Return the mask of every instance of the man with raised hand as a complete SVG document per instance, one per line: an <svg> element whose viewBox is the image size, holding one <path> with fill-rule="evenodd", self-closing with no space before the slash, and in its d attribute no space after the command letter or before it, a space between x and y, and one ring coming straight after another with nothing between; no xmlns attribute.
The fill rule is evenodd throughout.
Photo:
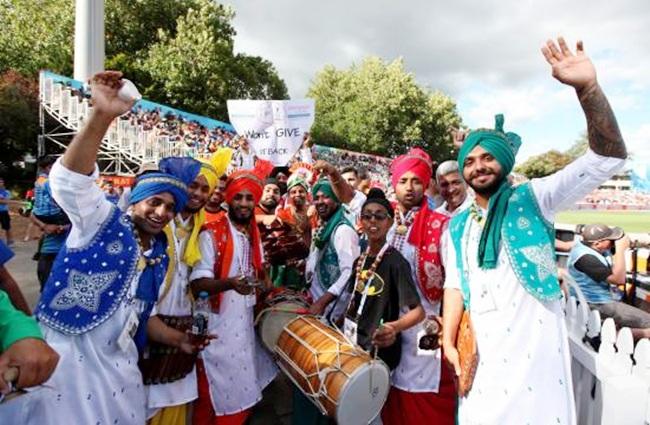
<svg viewBox="0 0 650 425"><path fill-rule="evenodd" d="M61 423L61 417L55 412L64 412L69 422L77 424L122 423L141 425L145 423L145 393L138 365L138 352L144 348L147 339L146 326L153 307L164 284L169 261L163 228L184 206L187 200L187 182L169 174L154 172L139 177L131 194L129 212L124 214L106 198L96 182L99 175L96 159L103 138L112 121L129 110L134 102L121 99L118 93L123 84L120 72L106 71L95 75L91 81L93 107L88 120L70 144L62 158L53 165L49 177L53 197L72 222L70 234L56 260L37 306L36 314L45 339L60 356L59 366L47 384L57 389L57 395L47 399L46 413L32 415L33 422L38 424ZM187 346L187 338L177 340L178 345Z"/></svg>
<svg viewBox="0 0 650 425"><path fill-rule="evenodd" d="M570 367L570 355L553 246L554 238L553 220L556 213L582 198L623 167L627 153L613 112L597 81L595 68L584 52L582 43L578 41L576 53L571 52L564 40L559 38L557 44L549 40L542 50L556 80L575 89L587 120L590 150L558 173L516 186L509 184L507 177L515 162L515 155L522 140L517 135L503 131L503 116L497 116L495 130L481 129L470 132L459 151L458 160L462 176L477 195L469 208L451 219L447 236L448 252L443 321L443 345L445 355L463 381L464 396L460 398L459 424L572 424L576 422ZM479 356L472 385L466 364L461 365L455 342L463 309L469 310Z"/></svg>

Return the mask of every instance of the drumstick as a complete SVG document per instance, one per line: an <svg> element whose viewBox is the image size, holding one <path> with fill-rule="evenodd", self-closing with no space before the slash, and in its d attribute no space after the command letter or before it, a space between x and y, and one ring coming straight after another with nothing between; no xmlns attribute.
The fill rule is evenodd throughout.
<svg viewBox="0 0 650 425"><path fill-rule="evenodd" d="M372 394L373 388L373 375L374 361L376 360L378 349L377 345L373 344L373 354L371 358L371 364L369 380L369 393ZM383 325L384 321L382 317L379 322L379 326L375 332L377 332Z"/></svg>
<svg viewBox="0 0 650 425"><path fill-rule="evenodd" d="M304 308L293 309L287 308L277 307L273 307L266 310L269 311L279 312L294 313L300 315L302 315L309 314L309 310Z"/></svg>

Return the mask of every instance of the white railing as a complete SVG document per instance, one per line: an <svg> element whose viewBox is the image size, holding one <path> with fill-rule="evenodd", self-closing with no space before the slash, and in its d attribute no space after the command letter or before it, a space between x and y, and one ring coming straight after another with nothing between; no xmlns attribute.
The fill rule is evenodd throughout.
<svg viewBox="0 0 650 425"><path fill-rule="evenodd" d="M601 317L598 311L590 309L580 290L572 280L568 278L577 295L569 297L566 307L566 322L569 334L569 341L572 359L572 372L578 425L639 425L650 424L650 339L640 339L635 348L632 334L629 328L622 328L617 332L613 319L609 318L601 324ZM597 351L585 340L600 337L600 345Z"/></svg>
<svg viewBox="0 0 650 425"><path fill-rule="evenodd" d="M168 135L160 134L158 129L146 130L140 125L133 125L127 120L118 118L110 127L104 139L104 148L124 156L139 165L145 162L156 162L161 158L172 155L184 156L186 155L197 156L197 150L188 146L182 141L171 141ZM41 104L64 125L71 130L78 131L85 121L92 108L87 99L81 99L72 93L71 89L46 77L41 74L39 83Z"/></svg>

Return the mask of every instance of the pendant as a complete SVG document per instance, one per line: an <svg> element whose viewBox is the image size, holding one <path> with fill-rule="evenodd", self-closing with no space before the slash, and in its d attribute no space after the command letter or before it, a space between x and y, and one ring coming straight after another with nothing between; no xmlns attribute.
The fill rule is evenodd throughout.
<svg viewBox="0 0 650 425"><path fill-rule="evenodd" d="M140 256L138 260L137 266L137 270L141 271L145 269L147 264L146 263L146 259L142 256Z"/></svg>
<svg viewBox="0 0 650 425"><path fill-rule="evenodd" d="M396 233L401 236L405 236L408 231L408 227L403 224L399 224L396 229Z"/></svg>
<svg viewBox="0 0 650 425"><path fill-rule="evenodd" d="M364 290L365 286L363 282L362 281L358 281L356 285L355 290L360 293L362 293Z"/></svg>

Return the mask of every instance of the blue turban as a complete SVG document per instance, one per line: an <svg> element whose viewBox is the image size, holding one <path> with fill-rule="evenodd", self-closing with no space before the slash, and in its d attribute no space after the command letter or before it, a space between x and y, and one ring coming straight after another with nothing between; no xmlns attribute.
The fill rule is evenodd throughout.
<svg viewBox="0 0 650 425"><path fill-rule="evenodd" d="M478 262L480 267L488 269L496 268L501 237L501 229L505 216L509 199L514 190L507 180L507 176L513 169L516 155L521 144L521 139L516 133L505 133L503 129L504 119L503 114L495 115L495 130L481 129L473 131L468 135L458 154L458 162L461 175L464 169L464 163L467 156L476 146L481 146L495 158L502 168L500 188L489 198L487 219L482 231L478 252Z"/></svg>
<svg viewBox="0 0 650 425"><path fill-rule="evenodd" d="M161 172L172 175L182 181L185 185L189 186L197 177L201 170L201 162L189 156L187 157L169 157L161 159L158 166Z"/></svg>
<svg viewBox="0 0 650 425"><path fill-rule="evenodd" d="M136 183L130 194L129 202L131 205L141 201L154 195L167 192L173 196L175 203L174 209L175 213L181 212L188 200L188 196L187 185L180 179L170 174L159 172L153 172L142 175L136 179Z"/></svg>

